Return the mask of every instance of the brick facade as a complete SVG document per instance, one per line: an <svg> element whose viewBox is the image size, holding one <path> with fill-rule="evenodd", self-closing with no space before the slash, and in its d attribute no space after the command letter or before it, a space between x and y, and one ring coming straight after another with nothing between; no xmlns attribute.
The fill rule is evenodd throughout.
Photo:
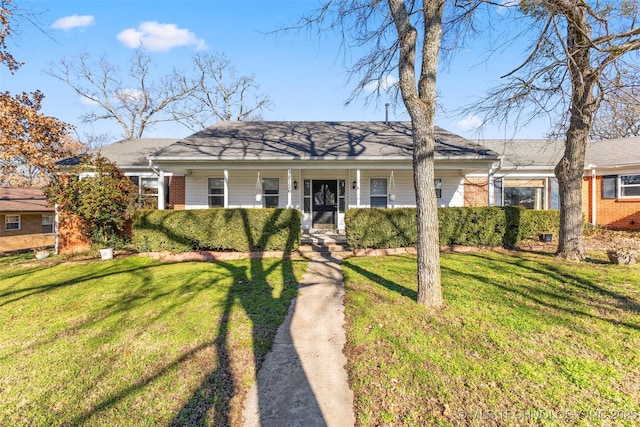
<svg viewBox="0 0 640 427"><path fill-rule="evenodd" d="M170 176L169 179L169 190L168 205L169 209L181 210L185 209L186 199L185 180L185 176Z"/></svg>
<svg viewBox="0 0 640 427"><path fill-rule="evenodd" d="M596 176L596 221L598 225L614 228L625 229L640 229L640 198L635 198L623 199L619 198L613 199L602 199L602 176ZM593 177L585 177L583 183L583 211L590 224L593 220L592 216L591 185Z"/></svg>
<svg viewBox="0 0 640 427"><path fill-rule="evenodd" d="M59 216L58 233L59 254L70 254L84 252L88 251L90 248L90 240L82 234L83 224L81 220L75 216L61 213Z"/></svg>
<svg viewBox="0 0 640 427"><path fill-rule="evenodd" d="M42 213L8 213L6 214L0 214L0 237L11 236L34 234L42 234ZM6 230L5 221L6 215L20 215L20 230ZM48 215L54 214L51 211Z"/></svg>
<svg viewBox="0 0 640 427"><path fill-rule="evenodd" d="M53 232L49 233L43 233L42 220L43 213L9 213L5 214L0 214L0 252L26 249L53 246L55 242L55 235ZM6 230L5 219L6 215L20 215L20 230ZM49 212L44 215L52 215L54 212Z"/></svg>

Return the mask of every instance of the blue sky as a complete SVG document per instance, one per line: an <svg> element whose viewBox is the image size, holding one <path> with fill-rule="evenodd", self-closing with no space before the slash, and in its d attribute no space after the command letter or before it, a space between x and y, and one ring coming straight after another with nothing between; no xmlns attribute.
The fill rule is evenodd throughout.
<svg viewBox="0 0 640 427"><path fill-rule="evenodd" d="M236 1L214 0L91 0L16 0L19 6L37 14L40 29L24 21L9 41L9 48L16 58L26 63L14 76L4 67L0 67L0 90L14 93L39 89L46 95L43 111L77 127L80 133L109 133L115 141L122 135L117 123L103 122L93 125L80 123L79 115L89 108L68 86L43 72L63 57L71 57L85 51L95 56L106 55L110 61L125 67L137 40L144 37L152 60L159 68L186 68L192 55L199 51L224 53L242 75L252 74L273 103L272 109L264 113L265 120L384 120L385 97L367 105L363 98L344 105L356 83L348 83L346 66L358 58L360 52L348 50L338 53L339 41L336 34L281 33L277 35L269 34L273 30L296 23L300 16L315 9L319 3L315 0ZM482 62L478 52L484 46L480 40L458 53L453 61L438 74L440 108L436 122L441 127L469 138L478 136L472 129L475 119L454 114L458 109L485 92L512 63L514 56L503 55L511 61L495 59L489 65ZM184 137L191 133L187 128L177 125L156 126L144 135L148 137ZM541 138L547 129L538 124L515 132L518 138ZM482 138L501 138L506 133L494 127L487 127L482 134ZM408 120L403 105L390 111L390 120ZM513 137L510 130L505 136Z"/></svg>

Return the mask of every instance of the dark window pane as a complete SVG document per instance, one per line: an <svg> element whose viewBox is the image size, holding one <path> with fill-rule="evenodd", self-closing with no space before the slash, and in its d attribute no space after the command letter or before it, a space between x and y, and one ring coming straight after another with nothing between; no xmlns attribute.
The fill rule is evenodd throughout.
<svg viewBox="0 0 640 427"><path fill-rule="evenodd" d="M630 175L626 176L621 176L621 184L624 185L640 185L640 175Z"/></svg>
<svg viewBox="0 0 640 427"><path fill-rule="evenodd" d="M130 181L134 183L136 186L139 185L139 177L137 176L129 176Z"/></svg>
<svg viewBox="0 0 640 427"><path fill-rule="evenodd" d="M434 182L436 197L437 199L441 198L442 194L442 180L440 179L435 179Z"/></svg>
<svg viewBox="0 0 640 427"><path fill-rule="evenodd" d="M263 206L266 208L276 208L278 207L278 203L279 197L277 196L273 196L267 195L262 197L264 202Z"/></svg>
<svg viewBox="0 0 640 427"><path fill-rule="evenodd" d="M636 197L640 196L640 186L635 186L631 187L622 187L621 190L622 196L631 197Z"/></svg>
<svg viewBox="0 0 640 427"><path fill-rule="evenodd" d="M220 194L224 195L224 179L222 178L209 178L208 181L208 190L210 195L216 195Z"/></svg>
<svg viewBox="0 0 640 427"><path fill-rule="evenodd" d="M263 178L262 182L263 188L263 194L278 194L279 192L279 179L277 178Z"/></svg>
<svg viewBox="0 0 640 427"><path fill-rule="evenodd" d="M311 185L310 180L304 180L304 196L310 196L311 192Z"/></svg>
<svg viewBox="0 0 640 427"><path fill-rule="evenodd" d="M310 206L311 202L310 198L309 197L305 197L304 200L304 208L303 208L305 213L309 213L311 210Z"/></svg>
<svg viewBox="0 0 640 427"><path fill-rule="evenodd" d="M220 208L224 207L224 196L214 195L216 196L209 196L209 207L212 208Z"/></svg>
<svg viewBox="0 0 640 427"><path fill-rule="evenodd" d="M42 233L46 234L53 233L53 224L43 224L42 227Z"/></svg>
<svg viewBox="0 0 640 427"><path fill-rule="evenodd" d="M386 208L387 206L387 197L385 196L371 196L370 199L370 204L372 208Z"/></svg>
<svg viewBox="0 0 640 427"><path fill-rule="evenodd" d="M345 199L344 197L340 197L339 200L339 211L340 213L344 213L345 211Z"/></svg>
<svg viewBox="0 0 640 427"><path fill-rule="evenodd" d="M345 195L345 180L339 180L339 195L340 197L344 197Z"/></svg>
<svg viewBox="0 0 640 427"><path fill-rule="evenodd" d="M370 182L370 196L387 196L387 178L372 178Z"/></svg>
<svg viewBox="0 0 640 427"><path fill-rule="evenodd" d="M617 176L602 176L602 199L615 199L617 196Z"/></svg>

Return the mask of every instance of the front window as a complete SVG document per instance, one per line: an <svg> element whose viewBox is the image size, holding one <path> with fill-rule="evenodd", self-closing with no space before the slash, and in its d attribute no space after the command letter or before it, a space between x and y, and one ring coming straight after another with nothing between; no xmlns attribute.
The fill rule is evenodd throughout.
<svg viewBox="0 0 640 427"><path fill-rule="evenodd" d="M521 206L526 208L539 210L544 208L545 187L544 183L544 179L513 179L509 180L504 180L503 184L504 194L504 206Z"/></svg>
<svg viewBox="0 0 640 427"><path fill-rule="evenodd" d="M141 206L148 208L156 208L158 203L157 199L158 195L158 179L154 177L150 178L141 177L139 181L140 183L140 196L139 201Z"/></svg>
<svg viewBox="0 0 640 427"><path fill-rule="evenodd" d="M262 195L263 207L268 208L277 208L279 205L279 178L262 178Z"/></svg>
<svg viewBox="0 0 640 427"><path fill-rule="evenodd" d="M608 176L602 176L602 199L617 199L617 175L610 175Z"/></svg>
<svg viewBox="0 0 640 427"><path fill-rule="evenodd" d="M208 204L210 208L224 208L224 178L208 178Z"/></svg>
<svg viewBox="0 0 640 427"><path fill-rule="evenodd" d="M53 233L54 215L52 214L43 214L42 217L42 233L44 234L48 234Z"/></svg>
<svg viewBox="0 0 640 427"><path fill-rule="evenodd" d="M436 197L438 199L442 198L442 180L438 178L437 177L434 181L434 182Z"/></svg>
<svg viewBox="0 0 640 427"><path fill-rule="evenodd" d="M20 215L6 215L5 218L5 229L8 230L20 230Z"/></svg>
<svg viewBox="0 0 640 427"><path fill-rule="evenodd" d="M304 182L303 203L303 210L306 214L311 212L311 181L307 179Z"/></svg>
<svg viewBox="0 0 640 427"><path fill-rule="evenodd" d="M620 176L620 197L640 197L640 175L628 175L624 176Z"/></svg>
<svg viewBox="0 0 640 427"><path fill-rule="evenodd" d="M370 181L370 204L371 208L387 208L387 188L387 178L372 178Z"/></svg>

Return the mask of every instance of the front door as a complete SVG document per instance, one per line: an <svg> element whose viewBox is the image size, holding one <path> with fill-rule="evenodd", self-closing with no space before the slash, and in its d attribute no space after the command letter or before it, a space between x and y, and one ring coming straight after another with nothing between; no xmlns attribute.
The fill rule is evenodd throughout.
<svg viewBox="0 0 640 427"><path fill-rule="evenodd" d="M336 228L337 205L337 180L312 180L312 202L313 222L312 227L322 229L332 229Z"/></svg>

